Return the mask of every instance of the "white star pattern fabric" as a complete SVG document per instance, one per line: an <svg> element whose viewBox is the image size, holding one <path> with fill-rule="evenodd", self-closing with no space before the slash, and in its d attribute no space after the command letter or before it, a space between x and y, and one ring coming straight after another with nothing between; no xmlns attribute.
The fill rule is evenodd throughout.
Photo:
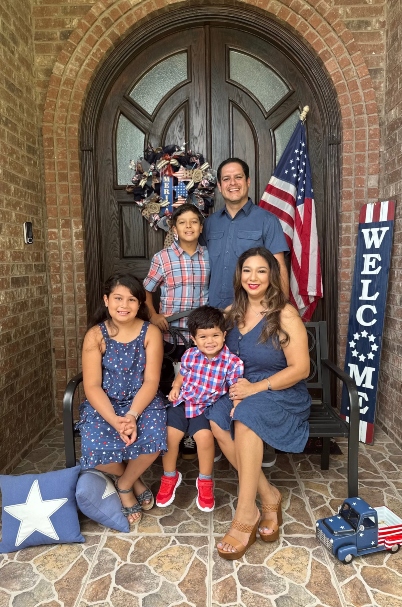
<svg viewBox="0 0 402 607"><path fill-rule="evenodd" d="M2 496L2 539L0 546L0 553L13 552L29 546L60 543L84 542L85 540L80 531L75 493L80 467L76 467L39 474L27 474L18 476L6 475L0 476L0 484Z"/></svg>
<svg viewBox="0 0 402 607"><path fill-rule="evenodd" d="M20 546L22 542L36 531L37 531L50 538L58 540L59 537L51 521L50 517L68 501L67 498L48 500L43 500L40 490L38 480L34 480L25 503L5 507L4 510L12 516L20 521L20 524L15 544L15 546Z"/></svg>

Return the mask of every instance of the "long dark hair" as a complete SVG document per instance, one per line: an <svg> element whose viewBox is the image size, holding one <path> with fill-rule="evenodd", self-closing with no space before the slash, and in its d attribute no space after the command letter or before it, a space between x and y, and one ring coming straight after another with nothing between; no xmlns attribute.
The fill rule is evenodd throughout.
<svg viewBox="0 0 402 607"><path fill-rule="evenodd" d="M136 317L145 321L149 320L149 312L146 303L146 293L142 283L139 279L132 274L128 273L116 273L108 278L103 285L102 293L109 298L110 295L118 285L128 288L132 295L138 299L140 306ZM87 328L90 328L102 322L107 321L117 330L107 308L102 298L102 300L92 317Z"/></svg>
<svg viewBox="0 0 402 607"><path fill-rule="evenodd" d="M264 247L254 247L241 254L238 260L234 277L234 301L227 317L229 329L235 325L240 326L244 325L245 316L249 303L248 296L241 283L242 270L246 260L251 257L260 256L267 262L270 273L268 287L260 303L266 308L265 319L258 343L263 343L272 337L274 345L278 347L285 345L289 342L289 335L281 328L280 319L280 313L287 303L287 299L282 291L279 264L273 254Z"/></svg>

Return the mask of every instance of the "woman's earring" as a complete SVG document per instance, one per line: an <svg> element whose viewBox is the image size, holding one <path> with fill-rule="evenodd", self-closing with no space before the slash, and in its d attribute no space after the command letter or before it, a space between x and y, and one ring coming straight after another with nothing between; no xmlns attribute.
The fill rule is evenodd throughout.
<svg viewBox="0 0 402 607"><path fill-rule="evenodd" d="M179 238L177 233L173 233L175 234L173 236L175 241L178 241Z"/></svg>

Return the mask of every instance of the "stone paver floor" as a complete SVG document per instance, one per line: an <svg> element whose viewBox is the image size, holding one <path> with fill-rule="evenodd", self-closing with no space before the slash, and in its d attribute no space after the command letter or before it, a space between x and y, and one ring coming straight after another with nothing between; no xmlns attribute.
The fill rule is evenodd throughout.
<svg viewBox="0 0 402 607"><path fill-rule="evenodd" d="M174 504L165 509L155 508L144 515L141 523L128 534L114 532L82 517L82 530L87 543L30 548L7 555L0 555L0 607L90 607L158 607L179 606L211 607L226 606L262 607L361 607L365 606L402 607L402 550L395 555L385 552L355 559L350 565L343 565L333 558L315 539L315 520L335 512L346 495L346 443L339 441L343 455L331 456L330 471L320 471L318 455L278 455L276 465L266 472L283 494L284 521L280 541L266 545L259 538L240 561L224 561L217 554L215 543L227 529L234 513L237 495L236 475L225 459L215 465L216 508L213 513L202 513L195 506L197 463L180 460L179 467L183 475L183 483L178 490ZM386 505L402 517L402 453L383 432L377 430L375 446L360 445L360 496L374 506ZM43 472L64 467L62 428L56 427L16 469L13 473ZM156 493L162 468L159 459L144 478Z"/></svg>

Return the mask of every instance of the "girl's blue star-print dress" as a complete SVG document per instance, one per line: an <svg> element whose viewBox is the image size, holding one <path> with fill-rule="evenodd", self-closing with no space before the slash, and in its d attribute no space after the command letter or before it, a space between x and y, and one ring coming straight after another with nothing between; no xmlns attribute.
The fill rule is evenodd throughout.
<svg viewBox="0 0 402 607"><path fill-rule="evenodd" d="M137 420L137 427L138 435L136 441L127 447L120 438L118 432L103 419L86 399L80 406L80 419L77 425L80 431L82 456L80 461L82 469L93 468L101 464L107 464L135 459L142 454L148 454L167 450L166 411L166 404L162 395L159 391L152 401L145 409ZM104 323L99 325L106 344L106 348L102 360L102 387L109 398L117 415L124 416L131 406L134 397L143 384L145 364L145 351L144 340L150 322L144 322L137 338L128 343L122 343L110 338Z"/></svg>

